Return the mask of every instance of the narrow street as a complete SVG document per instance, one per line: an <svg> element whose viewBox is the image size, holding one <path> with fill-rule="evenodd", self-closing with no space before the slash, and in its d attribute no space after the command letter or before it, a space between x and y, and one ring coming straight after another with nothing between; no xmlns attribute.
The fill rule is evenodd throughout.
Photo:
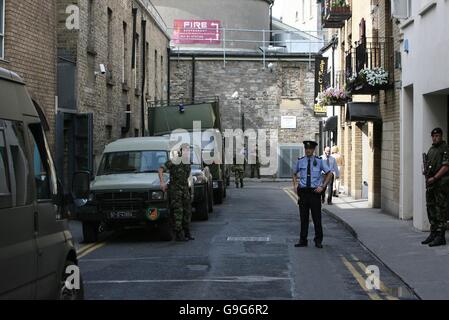
<svg viewBox="0 0 449 320"><path fill-rule="evenodd" d="M321 299L353 299L357 300L416 299L404 283L371 255L344 227L328 216L323 216L325 237L323 250L316 249L311 240L308 248L298 249L293 246L298 241L299 225L299 214L289 183L252 183L242 190L232 187L224 204L216 207L208 222L193 222L193 229L196 240L189 243L161 242L144 230L126 230L118 234L109 235L101 242L92 246L80 245L80 265L84 279L86 299L100 300L117 299L183 300L250 299L279 299L284 300ZM371 264L380 268L380 290L367 290L365 286L365 268ZM75 238L81 238L79 225L74 221L71 228ZM313 240L313 223L308 237Z"/></svg>

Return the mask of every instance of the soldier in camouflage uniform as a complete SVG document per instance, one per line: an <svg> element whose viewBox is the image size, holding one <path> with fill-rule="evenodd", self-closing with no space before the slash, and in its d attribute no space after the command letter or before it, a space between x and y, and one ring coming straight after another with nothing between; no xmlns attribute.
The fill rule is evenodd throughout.
<svg viewBox="0 0 449 320"><path fill-rule="evenodd" d="M170 205L175 221L176 241L183 241L194 240L190 232L190 226L192 213L190 189L188 183L192 165L183 163L176 164L169 160L160 168L159 173L162 190L165 192L169 191L170 199ZM185 155L189 154L189 144L182 144L179 156ZM163 180L163 173L168 171L170 174L170 183L168 187ZM187 159L184 156L183 159Z"/></svg>
<svg viewBox="0 0 449 320"><path fill-rule="evenodd" d="M447 227L448 195L449 197L449 147L443 140L443 132L441 128L437 128L432 131L433 144L427 155L427 159L424 170L426 177L426 182L427 188L426 195L428 218L431 225L431 234L422 244L427 244L432 247L446 245L445 234Z"/></svg>
<svg viewBox="0 0 449 320"><path fill-rule="evenodd" d="M242 164L234 164L232 167L232 171L233 171L235 176L235 180L236 188L239 188L239 182L242 189L244 186L243 182L244 176L244 165Z"/></svg>

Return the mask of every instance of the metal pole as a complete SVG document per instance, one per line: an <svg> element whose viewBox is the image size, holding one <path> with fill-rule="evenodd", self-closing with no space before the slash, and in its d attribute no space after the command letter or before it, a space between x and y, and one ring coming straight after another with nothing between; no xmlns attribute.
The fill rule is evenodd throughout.
<svg viewBox="0 0 449 320"><path fill-rule="evenodd" d="M263 53L263 69L267 68L266 67L266 60L265 45L265 30L263 30L263 43L262 47L263 51L262 49Z"/></svg>
<svg viewBox="0 0 449 320"><path fill-rule="evenodd" d="M223 28L223 56L224 62L223 60L224 66L225 69L226 65L226 28Z"/></svg>

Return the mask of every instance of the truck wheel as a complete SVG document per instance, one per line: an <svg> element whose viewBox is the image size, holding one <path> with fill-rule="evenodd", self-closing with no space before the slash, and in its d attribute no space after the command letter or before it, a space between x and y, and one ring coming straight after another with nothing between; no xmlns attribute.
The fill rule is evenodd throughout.
<svg viewBox="0 0 449 320"><path fill-rule="evenodd" d="M159 226L159 236L161 241L172 241L173 237L172 227L170 221L170 219L165 219Z"/></svg>
<svg viewBox="0 0 449 320"><path fill-rule="evenodd" d="M214 200L215 204L218 204L219 205L223 203L223 199L224 195L223 189L218 189L214 194Z"/></svg>
<svg viewBox="0 0 449 320"><path fill-rule="evenodd" d="M67 261L65 264L64 269L62 272L58 299L61 300L73 300L71 301L80 300L84 300L84 288L83 281L81 276L80 274L79 285L80 285L78 289L74 288L67 288L66 281L71 274L70 273L66 273L67 268L71 266L73 266L77 267L75 263L71 261ZM73 283L69 283L72 284L73 286Z"/></svg>
<svg viewBox="0 0 449 320"><path fill-rule="evenodd" d="M209 206L208 210L210 210L207 212L212 213L214 210L214 206L213 208L214 200L213 194L213 190L212 187L208 193L208 208Z"/></svg>
<svg viewBox="0 0 449 320"><path fill-rule="evenodd" d="M199 202L195 208L195 215L197 218L201 220L206 221L209 219L208 200L207 198L200 203Z"/></svg>
<svg viewBox="0 0 449 320"><path fill-rule="evenodd" d="M99 227L99 223L93 222L83 222L83 234L84 242L87 243L93 243L98 241Z"/></svg>

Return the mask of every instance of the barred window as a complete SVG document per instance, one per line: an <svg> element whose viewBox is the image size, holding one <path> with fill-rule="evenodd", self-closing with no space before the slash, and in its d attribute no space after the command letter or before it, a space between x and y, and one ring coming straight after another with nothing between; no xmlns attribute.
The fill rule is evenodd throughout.
<svg viewBox="0 0 449 320"><path fill-rule="evenodd" d="M4 0L0 0L0 59L3 59L4 57L4 40L5 18L4 19L5 13L5 5Z"/></svg>

